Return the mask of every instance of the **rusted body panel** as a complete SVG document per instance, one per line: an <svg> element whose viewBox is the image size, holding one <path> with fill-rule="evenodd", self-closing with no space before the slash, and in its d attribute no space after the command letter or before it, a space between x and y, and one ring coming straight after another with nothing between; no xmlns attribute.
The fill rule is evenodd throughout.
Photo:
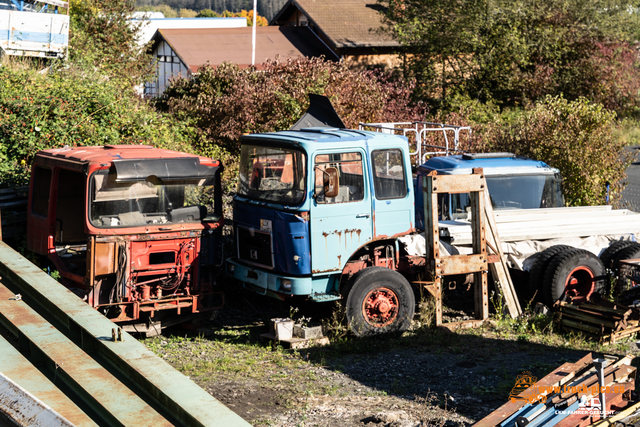
<svg viewBox="0 0 640 427"><path fill-rule="evenodd" d="M115 321L126 322L153 318L157 312L170 310L176 314L193 313L216 308L214 301L221 301L213 293L209 272L221 261L217 259L218 241L224 221L221 212L220 162L204 157L146 146L115 145L100 147L81 147L46 150L37 153L32 170L27 220L28 224L27 245L29 249L46 257L60 275L64 283L86 299L88 303ZM202 195L206 196L209 209L201 205Z"/></svg>

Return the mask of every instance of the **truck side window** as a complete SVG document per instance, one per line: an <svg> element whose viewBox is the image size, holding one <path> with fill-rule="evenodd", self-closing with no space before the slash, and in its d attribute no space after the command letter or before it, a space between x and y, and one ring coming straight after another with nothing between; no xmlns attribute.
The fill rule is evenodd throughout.
<svg viewBox="0 0 640 427"><path fill-rule="evenodd" d="M360 153L338 153L334 154L316 155L314 168L315 172L315 187L316 201L319 203L337 203L358 201L364 199L364 183L362 161L362 157ZM326 198L323 193L323 171L330 167L334 167L338 170L339 184L339 192L337 196L333 198Z"/></svg>
<svg viewBox="0 0 640 427"><path fill-rule="evenodd" d="M49 199L52 173L52 170L40 167L36 167L34 174L33 196L32 205L32 213L46 217L48 216Z"/></svg>
<svg viewBox="0 0 640 427"><path fill-rule="evenodd" d="M405 198L407 191L404 164L401 150L397 149L390 149L388 150L379 150L373 151L372 156L373 174L376 199L388 199Z"/></svg>

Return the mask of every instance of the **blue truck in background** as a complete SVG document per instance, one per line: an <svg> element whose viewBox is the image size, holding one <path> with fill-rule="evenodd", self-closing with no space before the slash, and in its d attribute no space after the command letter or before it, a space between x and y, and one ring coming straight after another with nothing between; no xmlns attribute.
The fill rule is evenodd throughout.
<svg viewBox="0 0 640 427"><path fill-rule="evenodd" d="M238 188L233 203L233 219L237 254L226 263L227 274L239 280L247 288L264 295L282 299L297 295L320 303L345 299L347 321L355 334L360 336L408 329L415 311L416 295L411 283L425 268L425 254L408 249L407 240L422 236L424 228L422 177L435 171L439 174L469 174L474 169L483 168L494 211L565 212L563 196L559 171L540 161L522 158L509 153L465 154L433 157L412 168L410 146L406 136L363 130L349 130L312 121L316 126L299 126L293 130L242 136ZM538 240L550 242L525 255L524 274L530 274L525 287L532 293L542 287L553 288L542 293L555 300L565 296L585 297L597 290L605 267L597 256L617 240L625 240L625 244L617 243L606 255L609 261L630 244L627 233L613 230L592 251L559 244L552 236L543 236ZM469 196L463 193L439 195L440 234L446 240L449 224L454 235L469 219ZM554 263L553 258L564 250L570 252L570 261ZM568 270L557 278L556 270ZM552 276L551 282L544 284L547 275Z"/></svg>

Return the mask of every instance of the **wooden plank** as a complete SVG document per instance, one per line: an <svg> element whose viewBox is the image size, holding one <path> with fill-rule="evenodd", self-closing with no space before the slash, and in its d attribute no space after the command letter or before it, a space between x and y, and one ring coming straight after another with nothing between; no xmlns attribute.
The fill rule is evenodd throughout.
<svg viewBox="0 0 640 427"><path fill-rule="evenodd" d="M519 303L516 292L507 267L496 223L493 214L493 210L490 201L488 191L484 191L485 201L484 217L487 230L487 243L499 256L499 262L489 264L493 277L496 279L504 297L509 314L513 319L522 315L522 310Z"/></svg>
<svg viewBox="0 0 640 427"><path fill-rule="evenodd" d="M561 325L571 327L569 328L577 329L588 332L598 335L602 335L603 333L602 327L598 328L598 327L592 325L588 325L568 319L563 315L561 319Z"/></svg>
<svg viewBox="0 0 640 427"><path fill-rule="evenodd" d="M469 175L437 175L432 178L433 185L432 189L434 193L447 193L451 194L462 193L468 193L480 191L483 191L486 186L484 178L479 174L471 174Z"/></svg>
<svg viewBox="0 0 640 427"><path fill-rule="evenodd" d="M486 219L484 214L485 210L486 199L484 193L487 193L487 187L483 175L478 175L481 179L482 185L480 186L481 190L470 192L470 198L472 213L473 243L472 244L474 254L486 255L487 251L486 236ZM487 281L488 271L485 263L485 270L474 273L474 310L475 318L484 320L489 317L488 293ZM475 169L473 171L475 175L478 171Z"/></svg>
<svg viewBox="0 0 640 427"><path fill-rule="evenodd" d="M617 326L615 322L586 314L579 311L571 310L563 310L562 312L563 318L567 317L573 319L595 325L597 326L600 325L604 326L613 330L615 330Z"/></svg>
<svg viewBox="0 0 640 427"><path fill-rule="evenodd" d="M488 268L486 256L482 255L473 254L471 255L453 255L441 258L436 260L436 273L442 275L450 275L465 274L484 271Z"/></svg>

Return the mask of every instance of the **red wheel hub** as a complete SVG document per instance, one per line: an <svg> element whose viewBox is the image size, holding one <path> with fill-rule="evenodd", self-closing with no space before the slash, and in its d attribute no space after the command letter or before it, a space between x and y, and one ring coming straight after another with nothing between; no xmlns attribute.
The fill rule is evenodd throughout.
<svg viewBox="0 0 640 427"><path fill-rule="evenodd" d="M368 293L364 299L362 307L363 315L366 322L375 327L384 327L394 322L398 315L399 307L398 298L395 292L387 288L377 288Z"/></svg>
<svg viewBox="0 0 640 427"><path fill-rule="evenodd" d="M594 273L589 268L582 266L578 266L569 274L565 283L565 294L569 300L575 301L589 298L593 292L595 287L594 282Z"/></svg>

